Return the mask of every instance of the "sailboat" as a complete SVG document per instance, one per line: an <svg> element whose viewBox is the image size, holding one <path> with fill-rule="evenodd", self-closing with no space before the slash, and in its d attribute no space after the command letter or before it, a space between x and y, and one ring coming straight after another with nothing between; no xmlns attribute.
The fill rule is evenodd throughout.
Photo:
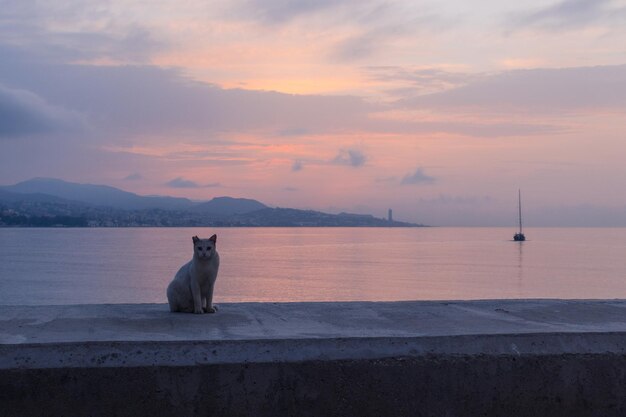
<svg viewBox="0 0 626 417"><path fill-rule="evenodd" d="M513 236L514 241L524 241L526 240L525 236L522 231L522 226L521 205L521 190L518 190L518 199L519 219L519 232L518 232Z"/></svg>

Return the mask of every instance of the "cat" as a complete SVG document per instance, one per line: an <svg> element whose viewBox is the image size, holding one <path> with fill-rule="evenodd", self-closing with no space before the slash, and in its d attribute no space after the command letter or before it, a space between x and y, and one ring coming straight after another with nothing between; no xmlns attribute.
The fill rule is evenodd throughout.
<svg viewBox="0 0 626 417"><path fill-rule="evenodd" d="M194 249L192 260L181 267L167 289L167 297L171 312L185 312L198 314L207 313L213 313L217 312L217 306L212 303L214 287L218 272L220 259L216 249L217 236L215 234L208 239L199 239L196 235L192 238Z"/></svg>

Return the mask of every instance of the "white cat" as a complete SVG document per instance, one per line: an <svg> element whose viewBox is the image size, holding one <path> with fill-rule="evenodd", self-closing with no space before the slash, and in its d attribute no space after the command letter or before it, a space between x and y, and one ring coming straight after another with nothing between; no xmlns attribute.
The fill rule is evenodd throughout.
<svg viewBox="0 0 626 417"><path fill-rule="evenodd" d="M213 313L217 312L217 307L212 304L214 286L219 268L219 256L216 250L216 234L207 239L200 239L196 236L193 237L194 251L192 260L181 267L167 289L167 297L171 312L186 312L200 314L204 312Z"/></svg>

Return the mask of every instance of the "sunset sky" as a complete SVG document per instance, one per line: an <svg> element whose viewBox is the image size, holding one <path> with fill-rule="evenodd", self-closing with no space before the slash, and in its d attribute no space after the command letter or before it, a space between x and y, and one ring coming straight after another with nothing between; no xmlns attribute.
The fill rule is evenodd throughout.
<svg viewBox="0 0 626 417"><path fill-rule="evenodd" d="M172 195L205 200L217 196L250 197L272 206L366 213L383 218L391 207L396 219L445 226L514 226L516 222L517 190L521 187L528 226L626 226L626 0L428 1L309 0L157 1L0 0L0 185L7 185L35 177L52 177L80 183L106 184L140 194Z"/></svg>

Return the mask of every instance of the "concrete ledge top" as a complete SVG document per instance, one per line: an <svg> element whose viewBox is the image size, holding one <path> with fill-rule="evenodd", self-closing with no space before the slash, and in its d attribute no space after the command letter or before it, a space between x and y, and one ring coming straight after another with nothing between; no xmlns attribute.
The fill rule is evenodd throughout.
<svg viewBox="0 0 626 417"><path fill-rule="evenodd" d="M480 301L337 302L301 303L241 303L221 304L218 313L197 315L181 313L170 313L166 304L134 304L43 306L0 306L0 344L85 342L102 341L176 341L337 338L370 337L410 337L497 334L596 332L626 332L626 300L604 300L590 301L568 300L486 300Z"/></svg>
<svg viewBox="0 0 626 417"><path fill-rule="evenodd" d="M170 349L171 355L150 363L188 364L258 360L300 360L322 358L354 358L441 352L456 353L593 352L597 351L623 353L626 348L626 300L486 300L479 301L336 302L304 303L239 303L221 304L218 313L199 315L169 312L166 304L35 306L0 306L0 354L0 368L50 366L69 355L74 358L72 366L103 365L117 363L132 366L146 363L151 348L155 357ZM109 353L114 345L117 359L101 362L93 360ZM36 355L32 352L46 348L48 353ZM130 350L141 352L133 359ZM88 355L78 360L81 352ZM56 348L56 357L49 353ZM207 348L213 353L207 357Z"/></svg>

